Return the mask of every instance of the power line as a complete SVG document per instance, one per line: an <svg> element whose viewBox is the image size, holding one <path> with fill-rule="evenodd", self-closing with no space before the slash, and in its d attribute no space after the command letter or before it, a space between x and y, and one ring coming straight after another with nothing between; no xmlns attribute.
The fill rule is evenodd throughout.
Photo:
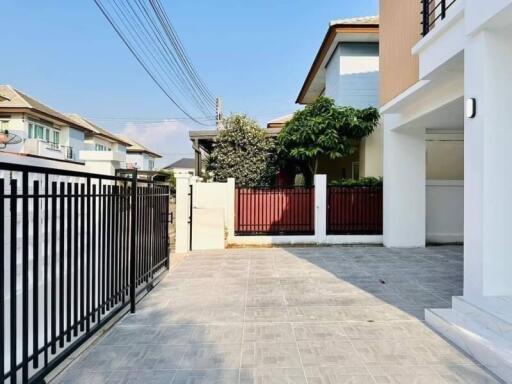
<svg viewBox="0 0 512 384"><path fill-rule="evenodd" d="M200 103L192 87L187 87L186 83L182 81L182 76L176 71L179 67L179 64L174 65L169 62L169 57L175 57L171 51L165 52L160 51L147 27L134 9L129 1L125 1L130 8L130 10L120 4L117 0L113 0L115 6L114 11L120 19L124 26L138 45L140 50L150 56L150 62L157 65L157 71L164 74L165 78L171 82L180 92L186 99L189 94L192 100L205 116L208 115L207 108ZM146 36L140 36L143 32Z"/></svg>
<svg viewBox="0 0 512 384"><path fill-rule="evenodd" d="M123 0L110 2L103 0L93 0L99 9L138 62L155 83L179 110L186 115L187 119L201 125L209 125L204 121L209 121L215 118L213 112L213 97L199 77L183 48L179 39L161 5L157 0L150 0L150 7L145 4L146 0L135 0L135 7L130 0ZM197 118L189 112L187 104L193 105L205 118Z"/></svg>
<svg viewBox="0 0 512 384"><path fill-rule="evenodd" d="M170 40L175 43L175 47L185 67L195 83L199 88L206 99L209 99L213 106L215 104L215 99L199 76L195 68L191 62L183 47L181 41L168 17L164 11L162 6L159 0L150 0L150 3L166 32Z"/></svg>

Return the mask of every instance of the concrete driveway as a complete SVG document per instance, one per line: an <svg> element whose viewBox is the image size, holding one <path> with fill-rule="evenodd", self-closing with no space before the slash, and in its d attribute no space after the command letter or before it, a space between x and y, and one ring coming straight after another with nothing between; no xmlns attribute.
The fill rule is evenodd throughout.
<svg viewBox="0 0 512 384"><path fill-rule="evenodd" d="M128 315L56 380L60 383L147 383L185 384L209 383L378 384L495 383L499 382L463 353L428 328L422 321L425 307L450 307L450 296L462 294L462 247L448 246L413 250L393 250L376 247L346 247L247 249L194 253L185 258L139 305L136 315Z"/></svg>

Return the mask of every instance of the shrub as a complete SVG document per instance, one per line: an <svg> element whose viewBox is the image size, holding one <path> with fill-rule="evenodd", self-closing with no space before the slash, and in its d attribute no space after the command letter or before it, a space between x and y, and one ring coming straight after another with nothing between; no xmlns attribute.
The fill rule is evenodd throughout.
<svg viewBox="0 0 512 384"><path fill-rule="evenodd" d="M332 181L330 185L334 186L347 187L381 187L383 184L383 179L374 177L365 177L358 179L346 179L336 180Z"/></svg>

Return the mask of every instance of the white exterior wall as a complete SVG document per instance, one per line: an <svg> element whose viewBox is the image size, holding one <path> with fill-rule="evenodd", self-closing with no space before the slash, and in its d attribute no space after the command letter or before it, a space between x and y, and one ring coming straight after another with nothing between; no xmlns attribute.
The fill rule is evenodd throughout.
<svg viewBox="0 0 512 384"><path fill-rule="evenodd" d="M512 101L510 94L512 55L512 47L510 43L512 32L503 32L482 31L470 39L465 50L466 96L476 98L477 102L477 116L473 119L465 119L465 163L466 185L465 214L466 219L465 234L465 296L492 295L512 295L512 286L509 272L512 268L512 259L510 255L510 217L512 217L512 181L509 175L512 162L512 153L510 146L512 135L509 113L512 109Z"/></svg>
<svg viewBox="0 0 512 384"><path fill-rule="evenodd" d="M126 146L106 140L100 137L93 136L85 140L85 150L79 152L80 160L85 162L86 165L90 172L95 173L111 175L115 174L116 169L126 168ZM108 151L97 151L94 146L97 144L103 145L111 149Z"/></svg>
<svg viewBox="0 0 512 384"><path fill-rule="evenodd" d="M154 170L149 168L149 160L157 161L156 160L156 159L144 153L127 153L126 156L126 163L131 164L135 166L140 170L149 171Z"/></svg>
<svg viewBox="0 0 512 384"><path fill-rule="evenodd" d="M426 160L425 129L412 129L405 131L391 129L395 115L384 115L384 244L389 247L425 247L426 208L425 179L426 181L425 164Z"/></svg>
<svg viewBox="0 0 512 384"><path fill-rule="evenodd" d="M326 82L325 95L334 99L337 104L344 106L351 106L356 108L377 107L379 95L379 47L378 43L341 43L334 52L329 62L326 67Z"/></svg>

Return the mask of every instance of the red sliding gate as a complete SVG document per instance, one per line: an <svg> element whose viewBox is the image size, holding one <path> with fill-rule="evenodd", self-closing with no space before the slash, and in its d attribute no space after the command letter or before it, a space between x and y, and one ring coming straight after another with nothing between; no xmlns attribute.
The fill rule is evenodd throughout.
<svg viewBox="0 0 512 384"><path fill-rule="evenodd" d="M240 235L309 235L314 234L314 187L261 187L257 188L236 188L236 205L235 234Z"/></svg>
<svg viewBox="0 0 512 384"><path fill-rule="evenodd" d="M377 234L382 234L383 222L383 196L382 187L344 187L328 186L327 234L352 235L362 234L366 235Z"/></svg>

